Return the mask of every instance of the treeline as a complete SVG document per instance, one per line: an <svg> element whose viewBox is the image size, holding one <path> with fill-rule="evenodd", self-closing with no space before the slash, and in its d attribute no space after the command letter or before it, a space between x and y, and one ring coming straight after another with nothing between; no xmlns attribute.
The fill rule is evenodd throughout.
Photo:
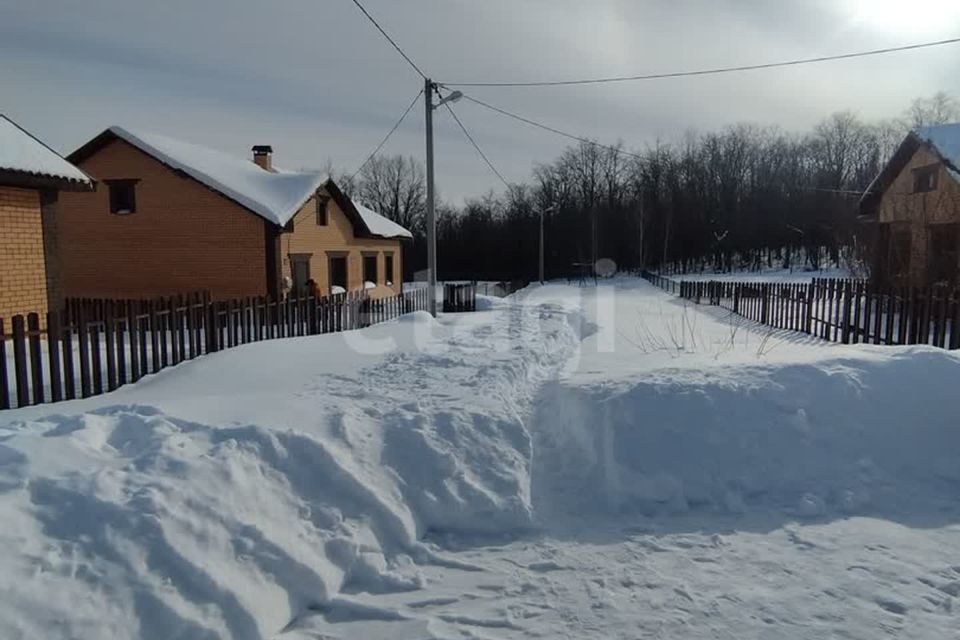
<svg viewBox="0 0 960 640"><path fill-rule="evenodd" d="M910 128L960 120L958 101L942 93L930 98L916 100L901 118L868 124L850 112L835 113L804 135L750 125L737 125L716 133L691 133L676 143L658 143L637 151L586 143L566 149L555 161L535 167L531 182L467 201L463 207L438 204L438 260L441 278L534 279L538 270L539 216L544 215L546 276L558 277L574 273L602 258L613 260L619 268L654 268L666 264L706 264L720 270L748 267L775 256L787 266L819 268L825 256L838 263L843 255L854 261L865 240L858 233L856 203ZM351 194L414 231L416 239L405 260L408 277L426 265L424 234L425 188L423 166L415 159L395 156L373 158L355 179L341 178Z"/></svg>

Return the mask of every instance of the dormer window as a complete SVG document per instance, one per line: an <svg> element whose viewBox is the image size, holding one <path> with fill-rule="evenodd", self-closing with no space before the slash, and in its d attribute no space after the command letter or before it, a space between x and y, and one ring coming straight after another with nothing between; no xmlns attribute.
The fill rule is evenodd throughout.
<svg viewBox="0 0 960 640"><path fill-rule="evenodd" d="M328 222L327 208L327 204L330 198L322 194L318 193L315 198L316 204L316 222L318 226L327 226Z"/></svg>
<svg viewBox="0 0 960 640"><path fill-rule="evenodd" d="M913 193L923 193L937 190L937 181L939 173L939 165L934 164L918 168L913 170L914 186Z"/></svg>
<svg viewBox="0 0 960 640"><path fill-rule="evenodd" d="M106 180L109 190L110 212L114 214L123 215L133 214L136 210L136 200L135 187L138 180L134 179L117 179L113 180Z"/></svg>

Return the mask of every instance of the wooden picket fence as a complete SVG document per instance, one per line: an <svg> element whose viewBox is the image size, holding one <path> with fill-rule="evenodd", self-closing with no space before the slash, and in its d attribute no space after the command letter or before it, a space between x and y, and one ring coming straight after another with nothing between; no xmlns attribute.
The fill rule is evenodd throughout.
<svg viewBox="0 0 960 640"><path fill-rule="evenodd" d="M642 271L641 275L646 279L656 286L668 292L676 294L679 293L679 288L680 282L677 281L665 276L647 271Z"/></svg>
<svg viewBox="0 0 960 640"><path fill-rule="evenodd" d="M212 301L208 295L200 293L149 300L69 300L61 311L45 314L45 329L37 312L0 320L0 409L95 396L139 380L143 376L196 357L251 342L287 337L312 335L358 329L414 311L426 311L428 303L426 289L417 289L391 297L372 299L361 291L324 297L289 298L280 302L262 297Z"/></svg>
<svg viewBox="0 0 960 640"><path fill-rule="evenodd" d="M442 308L443 312L451 313L456 312L471 312L476 310L476 299L477 287L476 283L461 284L445 283L443 291L443 301Z"/></svg>
<svg viewBox="0 0 960 640"><path fill-rule="evenodd" d="M816 279L809 283L768 283L716 281L694 282L688 281L674 282L656 274L644 273L647 279L664 290L678 293L680 297L697 303L719 306L753 321L775 328L803 332L829 341L847 344L906 345L924 344L949 349L960 349L960 289L939 287L923 288L877 288L866 281L849 279Z"/></svg>

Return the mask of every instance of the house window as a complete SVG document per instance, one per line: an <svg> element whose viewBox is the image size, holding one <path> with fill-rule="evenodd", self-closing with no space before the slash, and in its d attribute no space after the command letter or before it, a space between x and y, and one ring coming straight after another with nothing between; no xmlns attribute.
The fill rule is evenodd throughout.
<svg viewBox="0 0 960 640"><path fill-rule="evenodd" d="M132 179L126 179L122 180L106 180L109 189L110 213L123 215L135 213L136 209L135 185L139 180Z"/></svg>
<svg viewBox="0 0 960 640"><path fill-rule="evenodd" d="M918 168L913 171L914 183L914 193L921 193L935 191L937 188L937 180L939 172L939 165L931 165L924 167Z"/></svg>
<svg viewBox="0 0 960 640"><path fill-rule="evenodd" d="M365 288L368 286L367 283L377 284L377 255L375 254L363 256L363 279Z"/></svg>
<svg viewBox="0 0 960 640"><path fill-rule="evenodd" d="M328 222L327 205L329 199L318 194L315 199L316 205L316 222L318 226L327 226Z"/></svg>
<svg viewBox="0 0 960 640"><path fill-rule="evenodd" d="M384 253L385 263L385 284L392 287L394 279L394 258L392 253Z"/></svg>

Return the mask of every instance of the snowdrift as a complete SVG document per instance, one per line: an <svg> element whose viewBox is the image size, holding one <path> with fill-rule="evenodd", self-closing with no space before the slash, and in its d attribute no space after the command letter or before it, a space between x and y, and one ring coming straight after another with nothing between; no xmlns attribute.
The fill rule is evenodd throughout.
<svg viewBox="0 0 960 640"><path fill-rule="evenodd" d="M419 540L445 531L516 532L533 526L529 473L532 440L520 416L541 383L564 363L580 338L571 314L552 307L529 307L493 314L476 313L442 325L422 312L362 332L252 344L166 370L136 385L99 398L19 411L0 430L0 628L1 638L267 638L297 626L299 618L320 614L330 621L377 616L350 599L352 594L400 593L421 588L423 564L458 565Z"/></svg>
<svg viewBox="0 0 960 640"><path fill-rule="evenodd" d="M960 488L960 408L956 401L960 361L954 354L930 349L885 349L864 347L847 349L844 356L813 363L665 369L628 384L574 385L557 382L545 386L538 405L534 466L534 498L538 509L556 513L636 511L652 515L698 511L731 514L773 509L792 517L813 517L834 514L881 514L918 521L953 503Z"/></svg>

